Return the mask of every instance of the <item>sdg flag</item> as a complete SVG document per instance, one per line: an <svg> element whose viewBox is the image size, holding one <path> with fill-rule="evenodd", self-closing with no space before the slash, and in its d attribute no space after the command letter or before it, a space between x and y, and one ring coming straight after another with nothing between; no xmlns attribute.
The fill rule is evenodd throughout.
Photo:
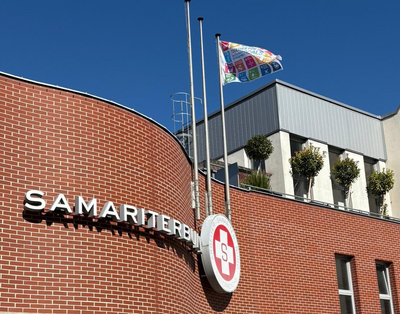
<svg viewBox="0 0 400 314"><path fill-rule="evenodd" d="M248 82L253 81L268 74L282 70L283 68L279 60L282 60L281 56L272 53L265 49L255 47L251 47L239 44L224 41L220 41L220 50L221 77L223 85L234 82Z"/></svg>

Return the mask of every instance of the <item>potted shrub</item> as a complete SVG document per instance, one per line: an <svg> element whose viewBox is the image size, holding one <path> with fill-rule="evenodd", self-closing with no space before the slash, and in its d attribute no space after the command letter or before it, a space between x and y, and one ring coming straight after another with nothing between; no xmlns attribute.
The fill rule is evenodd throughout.
<svg viewBox="0 0 400 314"><path fill-rule="evenodd" d="M297 175L304 177L308 180L308 188L307 197L310 198L311 194L311 189L314 183L314 179L319 173L322 168L324 163L323 159L325 155L325 152L322 154L319 153L319 149L310 144L310 148L303 148L303 150L295 153L295 155L288 160L291 166L291 172L292 176Z"/></svg>
<svg viewBox="0 0 400 314"><path fill-rule="evenodd" d="M274 150L272 143L265 135L256 135L249 139L245 147L245 150L248 156L251 160L254 160L259 162L258 167L257 174L261 174L261 163L269 158L272 153Z"/></svg>
<svg viewBox="0 0 400 314"><path fill-rule="evenodd" d="M379 204L382 215L387 216L387 205L385 202L385 197L386 193L392 189L394 185L394 173L392 170L384 168L382 172L374 171L367 179L368 184L367 185L367 192L373 195L378 196L379 200Z"/></svg>
<svg viewBox="0 0 400 314"><path fill-rule="evenodd" d="M269 176L264 172L259 173L255 171L253 171L243 180L243 184L248 185L254 187L258 187L262 189L270 190L271 189ZM258 189L256 188L252 188L256 190Z"/></svg>
<svg viewBox="0 0 400 314"><path fill-rule="evenodd" d="M358 162L351 158L347 157L342 160L339 157L335 162L331 171L332 179L338 183L343 189L345 201L345 205L346 207L350 206L351 200L351 186L356 180L360 175L360 170L358 166Z"/></svg>

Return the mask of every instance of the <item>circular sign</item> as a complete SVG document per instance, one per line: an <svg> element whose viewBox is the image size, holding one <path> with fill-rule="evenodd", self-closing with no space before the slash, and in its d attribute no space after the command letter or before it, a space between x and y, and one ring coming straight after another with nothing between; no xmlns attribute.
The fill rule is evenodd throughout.
<svg viewBox="0 0 400 314"><path fill-rule="evenodd" d="M223 215L220 214L216 215L208 216L203 223L201 234L201 250L203 267L209 282L216 292L224 292L229 293L234 291L238 284L240 276L240 258L238 242L233 228L229 220Z"/></svg>

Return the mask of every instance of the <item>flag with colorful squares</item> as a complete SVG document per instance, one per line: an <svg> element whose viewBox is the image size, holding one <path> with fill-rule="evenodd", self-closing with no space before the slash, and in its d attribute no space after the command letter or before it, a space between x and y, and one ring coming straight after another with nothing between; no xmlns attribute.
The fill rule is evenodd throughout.
<svg viewBox="0 0 400 314"><path fill-rule="evenodd" d="M283 68L280 62L282 59L280 55L275 55L268 50L256 47L252 47L225 41L220 41L220 61L221 67L220 71L223 85L234 82L250 82L269 74L275 72L282 70Z"/></svg>

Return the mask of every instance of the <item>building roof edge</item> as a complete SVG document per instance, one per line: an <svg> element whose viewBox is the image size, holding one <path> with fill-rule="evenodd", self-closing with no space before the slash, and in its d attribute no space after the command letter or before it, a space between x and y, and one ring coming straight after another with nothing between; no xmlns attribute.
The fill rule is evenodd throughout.
<svg viewBox="0 0 400 314"><path fill-rule="evenodd" d="M102 101L128 111L139 116L152 123L159 127L168 133L180 146L186 157L191 164L192 162L186 151L176 136L164 126L159 123L151 118L139 112L132 108L130 108L118 103L107 99L84 92L71 89L50 84L37 81L14 75L0 71L0 76L7 77L29 83L41 86L57 89L62 91L71 92L83 96Z"/></svg>
<svg viewBox="0 0 400 314"><path fill-rule="evenodd" d="M396 110L393 111L384 115L383 115L381 119L384 120L398 114L398 113L400 109L400 105L399 105Z"/></svg>
<svg viewBox="0 0 400 314"><path fill-rule="evenodd" d="M378 119L381 119L381 116L372 114L368 112L351 106L335 100L316 93L310 91L291 84L280 80L276 80L276 82L280 84L298 91L318 98L347 109Z"/></svg>

